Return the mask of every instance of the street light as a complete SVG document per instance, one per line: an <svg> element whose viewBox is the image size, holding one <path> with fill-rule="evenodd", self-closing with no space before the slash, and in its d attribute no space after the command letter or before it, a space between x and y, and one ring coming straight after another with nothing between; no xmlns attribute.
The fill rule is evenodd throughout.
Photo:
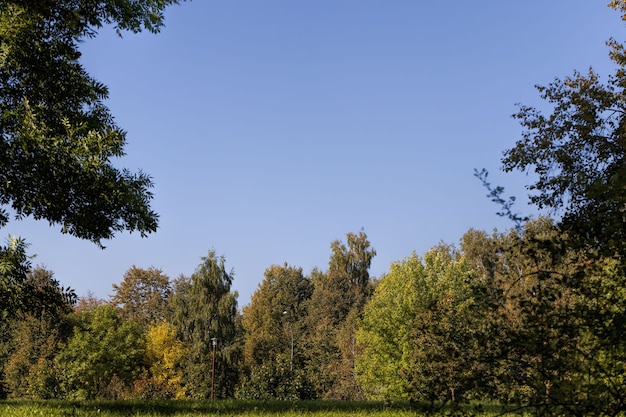
<svg viewBox="0 0 626 417"><path fill-rule="evenodd" d="M294 346L294 340L292 324L291 320L288 318L289 327L290 331L291 339L291 348L290 367L290 372L294 371L293 370L293 366ZM288 312L285 310L282 315L288 315Z"/></svg>
<svg viewBox="0 0 626 417"><path fill-rule="evenodd" d="M211 338L212 346L212 368L211 399L214 400L215 398L214 393L215 373L215 355L217 343L217 338L213 337L215 338Z"/></svg>

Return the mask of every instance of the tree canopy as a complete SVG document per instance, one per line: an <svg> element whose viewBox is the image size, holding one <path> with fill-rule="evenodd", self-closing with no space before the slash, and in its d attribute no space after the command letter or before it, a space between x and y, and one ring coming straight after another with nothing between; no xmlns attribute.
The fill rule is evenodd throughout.
<svg viewBox="0 0 626 417"><path fill-rule="evenodd" d="M17 218L31 216L37 220L46 220L51 224L61 225L63 232L99 243L121 231L137 231L143 235L156 231L159 216L150 208L152 181L150 176L140 171L136 173L116 167L112 160L124 155L126 132L121 129L104 103L108 96L107 87L89 75L80 62L79 43L86 38L96 36L98 28L112 24L118 32L147 30L156 33L163 25L163 10L169 5L179 3L179 0L128 0L72 1L14 0L0 2L0 227L9 221L9 207Z"/></svg>
<svg viewBox="0 0 626 417"><path fill-rule="evenodd" d="M160 320L165 318L167 311L167 304L171 291L170 278L159 269L152 267L145 269L132 266L124 275L122 283L113 285L114 294L111 298L111 303L120 308L121 312L121 316L125 319L130 319L136 322L144 329Z"/></svg>
<svg viewBox="0 0 626 417"><path fill-rule="evenodd" d="M531 192L530 201L541 209L546 208L559 218L561 227L589 249L597 250L610 255L616 252L622 256L626 254L622 243L626 237L626 95L626 52L622 43L612 39L608 41L610 59L616 64L616 71L602 83L601 76L591 68L585 73L577 71L564 79L557 78L546 86L536 87L547 106L548 114L534 106L520 105L520 111L513 116L519 120L524 130L516 145L506 151L502 162L505 170L535 171L536 181L527 187ZM626 13L626 4L622 1L613 1L608 5Z"/></svg>
<svg viewBox="0 0 626 417"><path fill-rule="evenodd" d="M171 304L173 322L182 341L188 345L187 355L184 360L185 371L182 379L188 396L192 398L211 398L212 394L219 398L232 396L237 380L235 363L238 359L239 351L236 341L236 326L238 293L231 291L233 272L226 271L226 261L223 256L219 256L212 249L189 278L182 276L174 282L174 293ZM209 359L215 353L215 362Z"/></svg>

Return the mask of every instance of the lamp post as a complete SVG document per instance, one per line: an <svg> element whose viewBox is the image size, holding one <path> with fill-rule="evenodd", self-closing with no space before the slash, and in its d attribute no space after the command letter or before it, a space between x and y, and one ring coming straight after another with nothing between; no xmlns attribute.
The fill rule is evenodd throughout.
<svg viewBox="0 0 626 417"><path fill-rule="evenodd" d="M215 385L215 355L217 343L217 338L213 337L215 338L211 338L212 346L212 371L211 392L211 399L214 400L215 398L214 383Z"/></svg>
<svg viewBox="0 0 626 417"><path fill-rule="evenodd" d="M291 340L291 347L290 366L290 372L293 372L293 367L294 347L294 339L293 332L292 323L289 317L288 316L288 321L289 325ZM285 310L282 315L288 315L288 312Z"/></svg>

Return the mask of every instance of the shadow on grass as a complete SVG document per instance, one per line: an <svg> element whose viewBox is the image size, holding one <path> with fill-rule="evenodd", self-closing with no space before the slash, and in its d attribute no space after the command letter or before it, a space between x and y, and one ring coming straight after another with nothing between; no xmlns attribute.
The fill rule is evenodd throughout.
<svg viewBox="0 0 626 417"><path fill-rule="evenodd" d="M302 415L328 412L365 415L372 413L414 412L418 415L496 415L503 409L499 407L481 406L465 406L453 409L446 407L433 409L430 405L404 402L350 401L332 401L328 400L312 401L281 401L205 400L201 401L185 400L139 400L117 401L63 401L59 400L37 401L25 401L13 400L4 402L16 405L31 405L50 410L55 410L59 415L68 416L95 415L101 413L109 413L113 415L134 416L146 415L159 416L181 415L187 413L209 415L231 415L253 414L266 415L292 413Z"/></svg>
<svg viewBox="0 0 626 417"><path fill-rule="evenodd" d="M129 415L148 413L154 413L160 415L173 415L187 412L213 414L229 414L256 413L265 414L295 412L354 411L358 412L394 410L408 410L414 408L410 403L403 403L385 404L381 402L324 401L254 401L232 400L201 401L183 400L153 400L147 401L134 400L130 401L58 401L56 405L64 405L76 409L88 411L100 410Z"/></svg>

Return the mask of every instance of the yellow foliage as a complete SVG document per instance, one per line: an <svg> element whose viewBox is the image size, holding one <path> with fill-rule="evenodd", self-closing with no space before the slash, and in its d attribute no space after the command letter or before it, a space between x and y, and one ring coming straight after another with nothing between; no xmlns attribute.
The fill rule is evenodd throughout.
<svg viewBox="0 0 626 417"><path fill-rule="evenodd" d="M183 342L176 338L175 329L167 322L163 320L151 325L148 329L146 337L146 358L152 378L157 384L165 386L174 392L176 398L185 398L184 389L182 385L182 374L179 364L182 359L185 355L185 348Z"/></svg>

